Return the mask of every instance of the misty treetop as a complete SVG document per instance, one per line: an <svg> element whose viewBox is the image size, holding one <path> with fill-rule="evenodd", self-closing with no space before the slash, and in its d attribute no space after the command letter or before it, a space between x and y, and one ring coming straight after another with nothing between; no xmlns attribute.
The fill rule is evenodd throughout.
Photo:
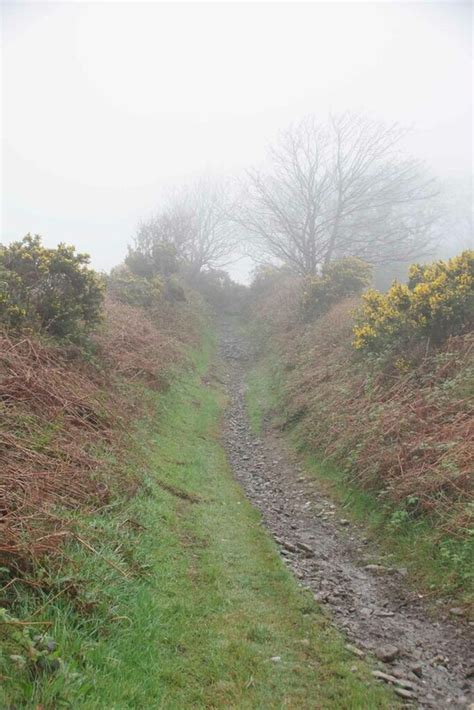
<svg viewBox="0 0 474 710"><path fill-rule="evenodd" d="M394 277L404 279L406 268L415 260L434 256L440 236L445 239L447 218L452 210L441 196L438 184L421 163L404 154L400 146L408 131L397 124L387 125L367 115L346 112L322 120L311 114L284 130L270 147L264 167L248 169L244 178L224 179L202 177L170 193L153 215L140 224L125 261L131 271L142 278L168 277L178 272L193 282L204 272L220 269L245 253L261 264L285 265L293 273L304 276L319 276L324 266L347 257L357 258L372 266L375 280L379 286L388 287Z"/></svg>
<svg viewBox="0 0 474 710"><path fill-rule="evenodd" d="M129 250L126 261L131 270L141 276L150 277L159 275L165 277L180 270L186 272L191 278L195 277L203 270L216 268L228 261L236 247L236 236L235 225L231 218L231 188L229 183L225 181L217 182L207 178L202 178L195 183L177 190L168 197L160 211L140 224L133 245Z"/></svg>
<svg viewBox="0 0 474 710"><path fill-rule="evenodd" d="M436 184L420 163L402 155L398 144L407 131L397 125L387 125L361 115L346 113L321 122L313 114L289 127L270 149L266 169L253 169L248 172L237 220L245 228L256 253L284 262L300 275L315 275L324 263L347 256L359 257L373 264L409 261L426 253L434 237L434 226L438 217Z"/></svg>

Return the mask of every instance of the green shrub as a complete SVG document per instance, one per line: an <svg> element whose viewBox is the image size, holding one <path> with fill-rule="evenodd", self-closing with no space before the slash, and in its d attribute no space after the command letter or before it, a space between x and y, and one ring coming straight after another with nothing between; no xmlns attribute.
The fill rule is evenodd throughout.
<svg viewBox="0 0 474 710"><path fill-rule="evenodd" d="M27 234L23 239L8 246L0 245L0 322L7 326L16 328L25 327L42 330L56 336L77 336L95 325L100 318L104 287L103 279L95 272L88 267L90 256L76 252L74 247L63 244L54 249L47 248L42 245L40 236Z"/></svg>
<svg viewBox="0 0 474 710"><path fill-rule="evenodd" d="M125 265L121 265L112 269L108 282L108 290L110 294L115 300L128 305L150 308L158 303L163 293L164 283L163 279L158 276L147 278L137 275L133 272Z"/></svg>
<svg viewBox="0 0 474 710"><path fill-rule="evenodd" d="M407 343L419 339L426 338L438 345L451 336L461 334L471 329L474 323L474 251L465 251L460 255L447 261L440 261L425 265L413 265L409 271L409 281L406 285L395 282L385 295L373 289L364 294L362 307L355 324L353 345L356 349L378 352L388 348L403 348Z"/></svg>
<svg viewBox="0 0 474 710"><path fill-rule="evenodd" d="M325 313L335 304L343 299L358 295L371 283L372 267L361 259L354 257L347 257L324 266L320 276L307 278L304 286L302 307L305 320L312 320L319 317Z"/></svg>
<svg viewBox="0 0 474 710"><path fill-rule="evenodd" d="M125 262L126 266L137 276L152 279L157 276L166 278L179 271L179 263L177 249L172 243L152 238L146 233L139 232L134 242L134 247L129 247Z"/></svg>

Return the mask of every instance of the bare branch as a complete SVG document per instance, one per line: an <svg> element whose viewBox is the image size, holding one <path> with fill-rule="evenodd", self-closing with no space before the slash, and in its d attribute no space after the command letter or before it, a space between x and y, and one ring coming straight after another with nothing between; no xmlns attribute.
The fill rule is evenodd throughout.
<svg viewBox="0 0 474 710"><path fill-rule="evenodd" d="M437 190L433 180L427 177L421 163L402 157L398 144L407 131L396 124L388 126L361 115L346 113L338 116L331 115L327 123L318 123L314 116L307 117L281 134L278 141L269 151L269 169L265 171L252 170L248 172L245 196L234 219L247 230L254 243L266 257L275 257L287 263L300 274L315 274L322 264L347 255L361 256L372 263L383 263L411 258L423 254L432 239L432 228L437 216L435 205Z"/></svg>

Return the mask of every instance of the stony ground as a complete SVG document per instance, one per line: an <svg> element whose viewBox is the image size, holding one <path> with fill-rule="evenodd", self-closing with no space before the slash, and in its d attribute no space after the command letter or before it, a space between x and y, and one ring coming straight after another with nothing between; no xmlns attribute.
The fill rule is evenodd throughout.
<svg viewBox="0 0 474 710"><path fill-rule="evenodd" d="M375 675L383 682L391 683L403 702L425 708L468 708L474 710L472 681L474 677L472 650L473 625L463 619L433 621L424 599L408 588L404 579L405 569L387 567L360 529L341 517L336 508L318 489L317 481L306 474L293 453L289 452L282 437L268 423L259 439L252 433L245 409L245 378L252 356L249 346L233 329L231 323L223 322L221 330L221 350L225 366L225 383L229 399L224 438L233 471L252 503L261 511L264 523L279 545L281 555L301 583L312 591L319 602L325 605L335 623L345 634L354 656L368 655L373 661Z"/></svg>

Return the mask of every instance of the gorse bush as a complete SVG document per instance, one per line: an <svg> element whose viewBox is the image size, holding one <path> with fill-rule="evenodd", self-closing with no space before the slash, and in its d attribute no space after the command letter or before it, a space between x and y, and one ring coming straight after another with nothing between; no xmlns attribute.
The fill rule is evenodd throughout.
<svg viewBox="0 0 474 710"><path fill-rule="evenodd" d="M183 268L184 264L180 259L176 245L169 241L170 236L163 226L163 220L159 220L160 230L155 234L156 220L148 227L143 225L134 241L134 246L129 248L125 263L112 271L109 283L109 291L116 300L129 305L139 306L150 309L158 305L161 299L173 302L187 301L182 282L186 280ZM164 234L160 233L163 227Z"/></svg>
<svg viewBox="0 0 474 710"><path fill-rule="evenodd" d="M461 334L471 329L474 323L474 251L465 251L460 255L447 261L439 261L426 265L413 265L409 271L409 280L406 285L394 282L386 295L372 289L363 295L363 304L356 320L353 345L356 349L377 352L389 349L402 349L408 343L425 338L438 345L451 336Z"/></svg>
<svg viewBox="0 0 474 710"><path fill-rule="evenodd" d="M47 248L42 245L40 236L27 234L23 239L8 246L0 245L0 322L9 327L17 328L24 327L41 330L56 336L78 336L92 327L99 321L105 285L103 279L95 272L89 268L89 255L77 253L74 247L59 243L58 248Z"/></svg>
<svg viewBox="0 0 474 710"><path fill-rule="evenodd" d="M157 276L163 277L167 277L178 272L180 265L176 247L172 242L151 237L148 232L141 230L135 239L133 247L129 247L125 262L130 271L139 276L151 279Z"/></svg>
<svg viewBox="0 0 474 710"><path fill-rule="evenodd" d="M306 320L312 320L319 317L325 313L334 305L344 299L361 294L366 287L370 285L372 273L372 267L361 259L354 257L349 257L327 264L323 268L320 276L306 278L304 286L302 303L303 313Z"/></svg>
<svg viewBox="0 0 474 710"><path fill-rule="evenodd" d="M164 282L163 278L156 276L149 278L136 275L127 265L122 265L112 269L108 282L108 292L115 300L128 305L150 308L158 304L162 296L164 287Z"/></svg>

